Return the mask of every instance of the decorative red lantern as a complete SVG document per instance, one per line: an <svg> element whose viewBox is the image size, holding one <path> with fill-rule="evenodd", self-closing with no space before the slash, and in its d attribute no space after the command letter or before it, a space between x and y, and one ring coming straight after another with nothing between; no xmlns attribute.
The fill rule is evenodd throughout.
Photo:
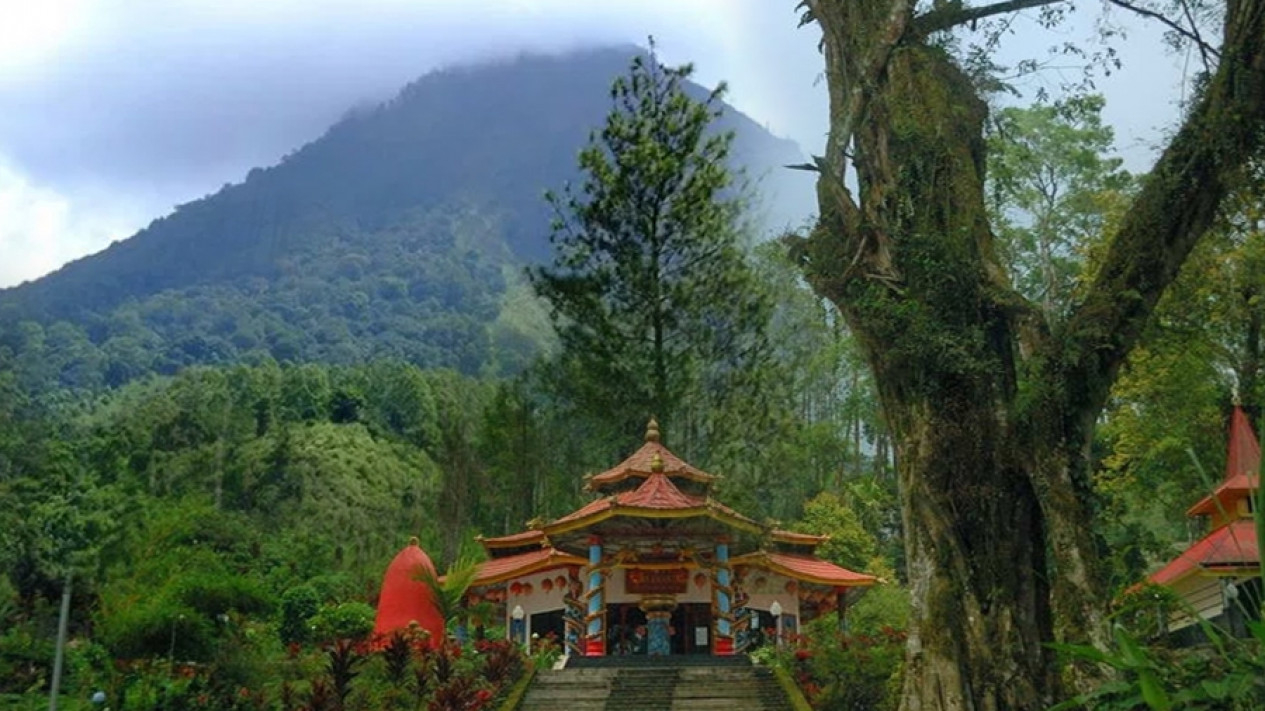
<svg viewBox="0 0 1265 711"><path fill-rule="evenodd" d="M550 578L544 578L541 582L541 587L542 591L546 592L550 592L553 588L553 580Z"/></svg>
<svg viewBox="0 0 1265 711"><path fill-rule="evenodd" d="M695 574L693 579L696 586L702 588L706 585L707 577L703 572L699 572Z"/></svg>
<svg viewBox="0 0 1265 711"><path fill-rule="evenodd" d="M510 594L517 595L521 594L524 586L520 582L516 581L509 586Z"/></svg>
<svg viewBox="0 0 1265 711"><path fill-rule="evenodd" d="M533 586L529 583L522 585L523 595L528 596L532 594L533 590Z"/></svg>
<svg viewBox="0 0 1265 711"><path fill-rule="evenodd" d="M560 589L565 589L567 582L567 577L563 575L558 575L554 580L555 585Z"/></svg>

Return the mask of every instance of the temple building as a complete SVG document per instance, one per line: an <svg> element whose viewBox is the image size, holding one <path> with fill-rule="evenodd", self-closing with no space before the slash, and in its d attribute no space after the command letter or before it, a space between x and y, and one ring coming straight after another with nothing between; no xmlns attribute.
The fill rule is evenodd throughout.
<svg viewBox="0 0 1265 711"><path fill-rule="evenodd" d="M1259 548L1254 518L1254 493L1259 486L1260 446L1245 413L1237 405L1232 413L1225 478L1213 493L1203 498L1187 511L1187 516L1206 518L1208 533L1159 570L1149 576L1148 582L1171 588L1185 603L1169 615L1166 628L1171 633L1195 632L1195 626L1200 618L1217 623L1235 634L1243 634L1243 622L1259 613L1262 590Z"/></svg>
<svg viewBox="0 0 1265 711"><path fill-rule="evenodd" d="M616 467L586 478L586 487L597 498L577 510L552 521L530 521L528 530L508 536L479 539L488 555L467 595L469 603L490 602L503 616L509 636L519 641L553 635L571 656L712 654L729 655L745 650L769 631L792 633L803 623L832 610L841 613L877 578L848 570L817 557L813 552L827 537L782 531L758 522L714 500L710 491L718 478L684 462L662 445L658 425L651 419L642 447Z"/></svg>

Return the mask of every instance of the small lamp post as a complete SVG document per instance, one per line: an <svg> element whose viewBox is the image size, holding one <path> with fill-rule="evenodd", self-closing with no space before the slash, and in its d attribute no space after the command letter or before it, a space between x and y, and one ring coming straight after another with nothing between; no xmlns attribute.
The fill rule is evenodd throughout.
<svg viewBox="0 0 1265 711"><path fill-rule="evenodd" d="M526 643L525 617L526 615L524 608L520 605L515 605L511 612L511 632L514 640L525 647Z"/></svg>
<svg viewBox="0 0 1265 711"><path fill-rule="evenodd" d="M774 600L770 606L769 611L775 618L775 625L776 643L779 648L782 644L782 625L783 627L782 617L783 609L779 601Z"/></svg>

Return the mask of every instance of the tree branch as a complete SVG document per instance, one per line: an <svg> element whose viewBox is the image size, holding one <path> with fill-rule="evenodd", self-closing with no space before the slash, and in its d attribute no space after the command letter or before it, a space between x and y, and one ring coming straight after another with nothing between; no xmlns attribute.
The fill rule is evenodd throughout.
<svg viewBox="0 0 1265 711"><path fill-rule="evenodd" d="M952 4L934 9L915 18L912 25L912 30L921 35L926 35L995 15L1064 2L1069 0L1007 0L1007 1L980 6L966 7L956 4Z"/></svg>
<svg viewBox="0 0 1265 711"><path fill-rule="evenodd" d="M1186 21L1189 23L1200 53L1201 59L1206 72L1211 73L1213 66L1209 56L1210 53L1215 55L1215 50L1207 45L1199 32L1197 21L1187 0L1181 0L1181 5Z"/></svg>
<svg viewBox="0 0 1265 711"><path fill-rule="evenodd" d="M1205 58L1205 66L1207 67L1206 55L1210 54L1215 57L1220 57L1219 51L1204 41L1196 29L1194 31L1188 30L1162 14L1137 5L1127 0L1107 0L1112 4L1147 18L1156 20L1181 36L1194 43Z"/></svg>
<svg viewBox="0 0 1265 711"><path fill-rule="evenodd" d="M1238 0L1227 15L1222 58L1204 96L1160 158L1113 239L1102 266L1085 299L1069 319L1064 336L1053 341L1065 350L1057 356L1068 373L1067 382L1079 390L1071 396L1080 417L1096 418L1118 369L1138 339L1158 300L1175 277L1194 245L1216 220L1220 203L1229 195L1243 170L1265 147L1265 43L1265 0Z"/></svg>

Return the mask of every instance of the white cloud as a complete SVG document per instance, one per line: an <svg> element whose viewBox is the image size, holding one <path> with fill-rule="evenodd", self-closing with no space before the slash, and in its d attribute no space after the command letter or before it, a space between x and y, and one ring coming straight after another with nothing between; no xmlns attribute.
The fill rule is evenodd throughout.
<svg viewBox="0 0 1265 711"><path fill-rule="evenodd" d="M251 167L269 164L319 135L352 105L388 98L408 81L441 66L530 51L564 50L594 44L641 43L654 34L666 63L695 62L700 83L730 82L730 102L780 135L795 138L807 152L820 152L827 126L825 87L817 81L822 69L816 27L797 29L794 2L773 0L215 0L0 0L0 159L0 257L0 287L31 278L125 236L168 209L242 178ZM1132 168L1146 168L1152 153L1143 145L1173 113L1167 101L1175 74L1152 32L1138 32L1124 45L1131 66L1102 85L1108 96L1107 112ZM1021 53L1037 52L1061 38L1039 30L1008 40ZM1082 41L1094 14L1088 11L1065 29L1070 41Z"/></svg>
<svg viewBox="0 0 1265 711"><path fill-rule="evenodd" d="M55 190L34 184L0 157L0 288L12 286L45 274L80 256L102 249L111 242L133 234L148 218L140 206L108 205L85 194L75 201Z"/></svg>

